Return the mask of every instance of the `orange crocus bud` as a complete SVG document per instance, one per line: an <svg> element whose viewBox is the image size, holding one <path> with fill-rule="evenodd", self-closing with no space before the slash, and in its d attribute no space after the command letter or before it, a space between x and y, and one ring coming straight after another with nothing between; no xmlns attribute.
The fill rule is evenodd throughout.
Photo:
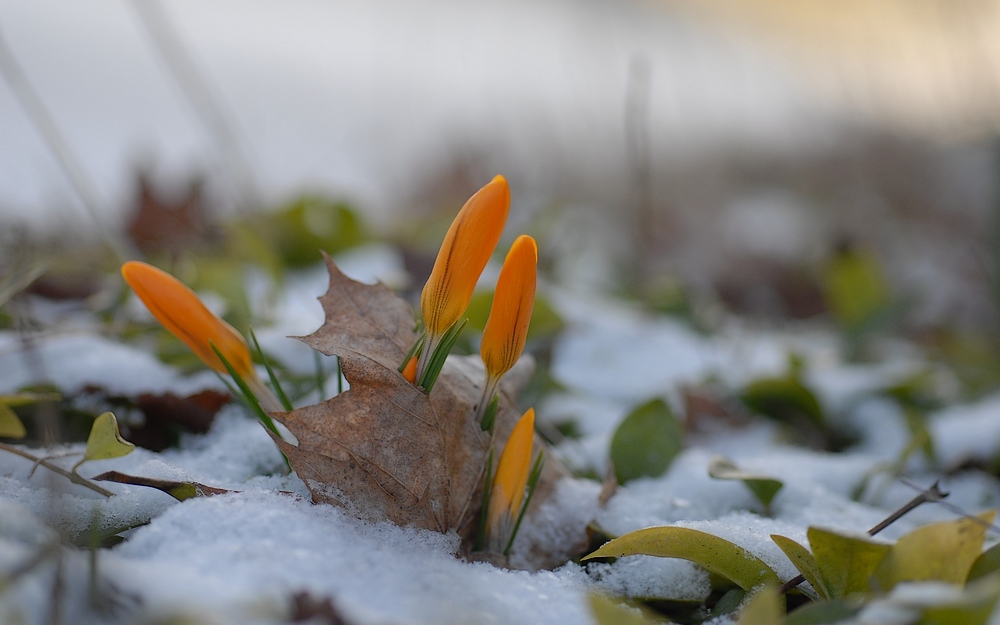
<svg viewBox="0 0 1000 625"><path fill-rule="evenodd" d="M121 272L124 279L153 315L166 329L183 342L209 367L223 374L228 373L226 367L212 348L213 344L225 357L236 372L247 379L257 379L250 352L244 339L234 328L210 311L192 290L168 273L141 261L129 261L122 265Z"/></svg>
<svg viewBox="0 0 1000 625"><path fill-rule="evenodd" d="M510 191L506 178L498 175L470 198L459 212L447 232L430 275L421 293L421 308L427 337L417 368L417 379L421 379L434 352L445 334L461 317L467 309L479 278L500 238L509 211Z"/></svg>
<svg viewBox="0 0 1000 625"><path fill-rule="evenodd" d="M413 385L416 381L417 357L416 356L412 356L407 362L401 373L404 378Z"/></svg>
<svg viewBox="0 0 1000 625"><path fill-rule="evenodd" d="M504 551L513 531L516 520L519 514L530 472L534 438L534 410L530 407L515 425L500 457L490 493L485 530L490 550L498 553Z"/></svg>
<svg viewBox="0 0 1000 625"><path fill-rule="evenodd" d="M516 239L506 257L497 283L489 317L482 336L481 353L488 377L499 378L512 368L523 351L533 308L536 286L537 246L534 239L527 235L521 235Z"/></svg>

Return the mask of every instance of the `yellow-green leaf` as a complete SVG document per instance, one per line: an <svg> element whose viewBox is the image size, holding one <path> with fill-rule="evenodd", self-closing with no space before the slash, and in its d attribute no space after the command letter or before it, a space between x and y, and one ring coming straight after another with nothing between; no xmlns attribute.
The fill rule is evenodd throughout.
<svg viewBox="0 0 1000 625"><path fill-rule="evenodd" d="M988 549L978 556L970 570L966 583L971 582L1000 570L1000 543Z"/></svg>
<svg viewBox="0 0 1000 625"><path fill-rule="evenodd" d="M76 466L88 461L107 459L119 457L129 454L134 450L135 445L123 439L120 434L116 418L112 412L104 412L95 419L88 438L84 457Z"/></svg>
<svg viewBox="0 0 1000 625"><path fill-rule="evenodd" d="M638 530L612 540L584 558L617 557L640 554L684 559L694 562L710 572L723 576L747 591L764 584L778 586L782 583L775 573L761 560L743 548L722 538L693 529L670 526Z"/></svg>
<svg viewBox="0 0 1000 625"><path fill-rule="evenodd" d="M921 619L916 625L985 625L989 622L992 615L1000 598L1000 575L991 575L975 581L967 586L958 600L950 604L925 608Z"/></svg>
<svg viewBox="0 0 1000 625"><path fill-rule="evenodd" d="M645 613L639 608L624 605L597 594L590 594L589 601L591 611L598 625L651 625L655 623L663 623L662 619L655 619Z"/></svg>
<svg viewBox="0 0 1000 625"><path fill-rule="evenodd" d="M784 607L775 587L765 586L754 596L743 610L738 621L738 625L782 625Z"/></svg>
<svg viewBox="0 0 1000 625"><path fill-rule="evenodd" d="M989 511L972 518L967 518L923 526L904 536L893 546L889 555L878 568L877 575L878 580L884 590L890 589L900 582L915 581L936 581L958 584L964 584L973 565L981 554L986 530L996 516L996 511Z"/></svg>
<svg viewBox="0 0 1000 625"><path fill-rule="evenodd" d="M710 477L715 479L744 481L744 483L765 507L769 506L774 496L783 487L783 483L777 479L766 475L757 474L739 469L731 460L722 456L715 456L710 461L708 470Z"/></svg>
<svg viewBox="0 0 1000 625"><path fill-rule="evenodd" d="M40 402L52 402L59 401L62 396L58 393L41 393L24 392L4 395L0 395L0 403L9 407L14 407L27 405Z"/></svg>
<svg viewBox="0 0 1000 625"><path fill-rule="evenodd" d="M874 255L860 250L848 249L840 252L830 260L824 270L824 288L827 304L840 324L850 332L857 332L891 304L890 290L878 260Z"/></svg>
<svg viewBox="0 0 1000 625"><path fill-rule="evenodd" d="M0 437L17 439L26 437L26 430L23 424L15 412L4 403L0 403Z"/></svg>
<svg viewBox="0 0 1000 625"><path fill-rule="evenodd" d="M831 599L840 599L852 593L866 593L872 590L871 579L881 563L893 549L892 545L876 542L866 536L849 535L815 527L809 527L807 534L824 585Z"/></svg>
<svg viewBox="0 0 1000 625"><path fill-rule="evenodd" d="M618 481L621 485L636 478L647 476L655 477L663 474L683 447L683 428L666 403L661 399L657 398L639 406L628 415L618 428L612 438L610 454Z"/></svg>
<svg viewBox="0 0 1000 625"><path fill-rule="evenodd" d="M789 538L775 534L770 537L790 560L799 572L813 587L822 599L831 600L830 592L826 587L816 559L804 546Z"/></svg>
<svg viewBox="0 0 1000 625"><path fill-rule="evenodd" d="M827 625L851 619L860 609L856 602L848 602L844 600L834 600L806 604L789 613L785 620L785 625Z"/></svg>

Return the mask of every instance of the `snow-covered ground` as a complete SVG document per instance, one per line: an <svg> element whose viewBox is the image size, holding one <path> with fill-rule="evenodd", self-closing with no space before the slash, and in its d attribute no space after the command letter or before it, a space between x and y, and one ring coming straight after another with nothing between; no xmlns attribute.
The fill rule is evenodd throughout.
<svg viewBox="0 0 1000 625"><path fill-rule="evenodd" d="M306 487L293 475L285 475L282 458L259 424L233 404L220 411L208 435L185 435L178 448L158 453L140 449L125 457L88 463L80 471L86 477L110 470L149 477L193 481L241 492L177 502L157 490L118 484L105 485L116 494L107 500L21 458L0 451L0 572L13 573L62 537L79 540L95 525L105 530L145 522L116 547L95 552L65 547L0 592L0 621L36 624L51 622L54 592L66 623L150 623L186 619L200 623L283 623L295 614L295 596L305 592L314 603L328 599L347 622L360 624L523 623L561 625L594 623L586 597L597 591L627 597L701 601L710 593L708 574L687 561L637 556L606 563L566 563L548 572L506 570L457 558L458 537L355 520L333 506L309 504ZM649 316L618 302L550 291L568 326L556 343L552 373L566 390L547 396L538 408L540 421L552 423L574 418L582 437L562 443L556 450L573 468L604 474L611 434L631 406L658 395L679 407L679 387L712 377L734 387L758 376L784 373L789 350L804 356L809 380L830 413L862 434L859 444L841 453L812 452L782 440L778 427L761 419L737 429L723 427L689 436L688 446L661 477L639 479L620 487L604 508L598 507L599 482L566 478L517 537L512 562L532 548L556 553L579 538L588 524L612 536L664 523L699 529L728 539L760 557L785 580L798 573L768 536L776 532L802 542L813 524L861 533L915 493L900 481L875 484L858 503L851 492L878 463L893 462L908 439L896 405L871 397L870 390L900 379L923 364L910 358L875 366L847 365L840 361L833 336L811 328L774 332L735 325L711 336L698 334L676 320ZM219 382L209 374L185 378L138 347L82 329L38 338L35 347L49 377L68 392L92 383L121 393L218 388ZM969 458L994 459L1000 447L999 397L968 406L956 405L933 416L930 424L940 458L949 467ZM283 335L310 331L323 317L315 298L326 286L319 269L294 279L279 303L274 327L262 332L266 348L279 351L292 366L311 367L311 354ZM709 478L706 466L714 453L726 454L743 468L780 478L784 483L767 514L742 483ZM947 481L950 503L972 513L1000 504L1000 484L984 474L966 471ZM0 337L0 395L30 381L23 346L10 335ZM354 257L353 275L391 279L403 270L391 250L375 248ZM928 521L955 518L955 512L929 503L886 530L890 539ZM921 461L913 461L908 475L926 487L934 478Z"/></svg>

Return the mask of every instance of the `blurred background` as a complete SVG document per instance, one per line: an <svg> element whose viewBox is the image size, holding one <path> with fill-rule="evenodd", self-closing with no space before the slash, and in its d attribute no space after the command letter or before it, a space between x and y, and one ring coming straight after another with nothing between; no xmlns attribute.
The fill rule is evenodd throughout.
<svg viewBox="0 0 1000 625"><path fill-rule="evenodd" d="M49 269L34 289L88 291L73 249L94 246L128 257L165 255L175 261L194 250L227 250L242 259L263 255L261 239L292 222L264 222L240 231L223 225L259 215L284 215L325 246L350 246L357 231L398 243L419 286L443 229L463 200L497 173L507 176L514 194L508 238L523 230L538 236L548 278L566 286L612 292L708 325L719 309L765 320L831 319L856 335L889 325L946 349L997 352L997 219L1000 203L1000 2L992 0L813 0L692 1L560 0L356 0L171 0L1 0L0 10L0 209L7 274L41 259ZM311 240L292 239L312 261ZM58 282L59 267L76 278Z"/></svg>

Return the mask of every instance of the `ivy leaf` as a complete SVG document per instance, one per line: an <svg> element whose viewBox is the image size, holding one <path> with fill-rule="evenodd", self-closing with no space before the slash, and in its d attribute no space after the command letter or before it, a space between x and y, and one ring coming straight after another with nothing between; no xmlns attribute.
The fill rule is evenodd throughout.
<svg viewBox="0 0 1000 625"><path fill-rule="evenodd" d="M996 511L989 511L974 517L927 525L919 528L900 538L878 568L876 576L883 590L889 590L900 582L923 581L937 581L955 584L964 584L974 564L981 554L986 530L996 516Z"/></svg>
<svg viewBox="0 0 1000 625"><path fill-rule="evenodd" d="M693 529L671 526L643 529L615 538L587 556L583 560L605 557L618 557L630 555L648 555L683 559L691 561L714 573L730 580L745 590L767 584L779 587L781 581L770 567L747 550L725 539Z"/></svg>
<svg viewBox="0 0 1000 625"><path fill-rule="evenodd" d="M683 448L683 431L681 425L668 406L662 399L657 398L639 406L630 413L617 429L612 439L610 454L619 484L623 484L631 480L646 476L655 477L663 474Z"/></svg>
<svg viewBox="0 0 1000 625"><path fill-rule="evenodd" d="M742 481L753 493L764 506L768 507L776 494L784 486L781 481L772 477L741 470L728 458L721 456L715 456L710 460L708 471L711 478L723 480L735 480Z"/></svg>
<svg viewBox="0 0 1000 625"><path fill-rule="evenodd" d="M115 416L110 412L104 412L96 418L91 429L83 459L75 465L74 470L82 464L88 461L115 458L129 454L135 449L135 445L125 440L121 436Z"/></svg>

